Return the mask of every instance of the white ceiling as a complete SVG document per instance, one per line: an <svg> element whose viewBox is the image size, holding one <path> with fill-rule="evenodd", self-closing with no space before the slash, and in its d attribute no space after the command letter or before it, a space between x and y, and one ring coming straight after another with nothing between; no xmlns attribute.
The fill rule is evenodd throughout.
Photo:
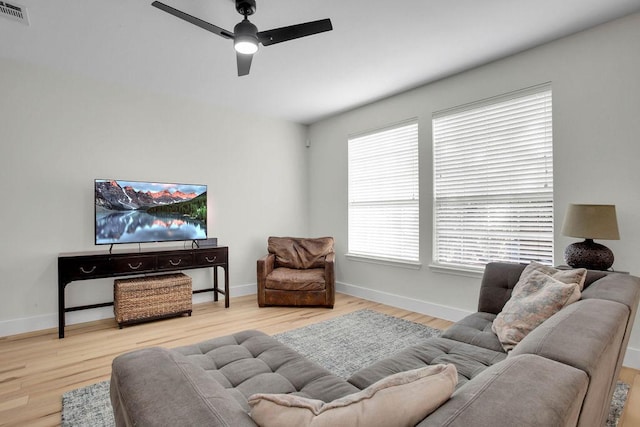
<svg viewBox="0 0 640 427"><path fill-rule="evenodd" d="M238 78L232 41L224 39L150 6L151 0L18 0L28 11L30 26L0 17L0 57L28 62L74 74L197 100L216 106L266 115L302 123L310 123L331 115L509 55L640 10L640 0L292 0L257 0L257 13L250 18L260 31L325 18L332 18L333 31L261 48L254 58L250 75ZM243 18L235 11L234 0L162 0L165 3L230 31Z"/></svg>

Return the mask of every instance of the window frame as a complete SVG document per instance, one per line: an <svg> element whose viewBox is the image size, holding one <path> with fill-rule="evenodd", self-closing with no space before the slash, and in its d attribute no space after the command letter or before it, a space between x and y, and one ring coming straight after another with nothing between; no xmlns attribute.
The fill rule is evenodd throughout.
<svg viewBox="0 0 640 427"><path fill-rule="evenodd" d="M419 148L419 125L416 117L369 131L349 135L347 139L347 157L348 175L347 179L348 247L346 257L351 260L411 268L420 268L420 204L419 189L420 185ZM386 207L392 214L393 221L387 221L390 216L385 216L381 223L374 221L366 214L361 219L364 232L359 235L354 224L357 213L367 209L380 215ZM365 234L372 247L364 249L362 238ZM372 163L364 166L363 153L366 153ZM389 144L403 144L397 151ZM383 241L389 239L389 250L386 250ZM374 174L365 178L367 171ZM403 174L393 175L401 170ZM368 151L366 147L373 148Z"/></svg>
<svg viewBox="0 0 640 427"><path fill-rule="evenodd" d="M545 205L541 209L543 221L538 223L545 224L542 231L533 234L540 236L540 245L543 255L541 259L533 258L528 259L550 264L554 264L554 211L553 170L553 128L552 105L552 88L550 82L539 85L456 107L432 113L433 159L433 216L432 257L430 267L436 271L475 276L481 273L487 262L498 261L525 262L524 258L520 257L508 258L497 257L493 259L488 258L485 262L470 263L462 256L456 259L452 255L447 260L441 254L445 247L444 245L439 246L440 239L443 233L444 225L439 210L443 203L442 192L439 188L443 180L439 178L441 163L438 144L442 143L440 121L462 117L468 113L475 121L474 113L481 115L480 111L484 109L500 108L502 106L532 97L539 97L544 98L543 118L544 122L544 130L540 133L543 137L543 148L540 148L540 153L544 152L547 181L542 185L544 189L530 190L530 194L545 194L545 198L540 203ZM484 207L489 213L492 199L495 204L500 197L504 198L511 197L510 202L515 205L520 191L526 194L526 190L512 190L505 196L486 195L482 196L478 195L480 190L471 189L468 195L458 196L459 200L467 200L467 205L473 205L470 200L473 196L485 200ZM477 138L470 138L466 135L460 137L461 144L468 140L479 139L478 135L484 131L478 131L478 134L472 134ZM521 208L527 214L535 212L536 207L526 207L524 201ZM451 243L449 249L459 247L462 252L465 247L464 243ZM502 188L516 188L514 181L506 181ZM465 212L465 208L459 208L457 218L464 224L464 216L459 212ZM484 246L479 245L487 254L491 252L490 245L485 242ZM499 134L489 132L482 136L489 140ZM474 146L465 148L470 151L482 145L482 141L477 143L471 142ZM453 183L450 190L452 194L461 190L462 186L453 190L457 183ZM526 240L521 237L517 243L514 247L518 245L525 247L521 242ZM475 243L482 243L484 237L477 237ZM524 224L525 220L512 222L517 225ZM528 203L532 206L536 198L531 198ZM510 212L509 220L513 219L514 213ZM492 230L487 225L485 234ZM516 218L526 218L519 213ZM467 248L471 242L472 238L468 238ZM510 236L517 236L518 232L513 232ZM535 249L527 248L527 251L535 252ZM449 133L446 138L454 139ZM461 175L467 175L466 169ZM502 145L510 145L507 141ZM529 154L532 158L537 154ZM506 236L502 242L508 241ZM447 126L457 126L452 123ZM476 170L483 170L480 166ZM466 236L459 239L465 240ZM514 107L515 111L520 107ZM491 214L487 216L491 220ZM460 180L466 179L462 176Z"/></svg>

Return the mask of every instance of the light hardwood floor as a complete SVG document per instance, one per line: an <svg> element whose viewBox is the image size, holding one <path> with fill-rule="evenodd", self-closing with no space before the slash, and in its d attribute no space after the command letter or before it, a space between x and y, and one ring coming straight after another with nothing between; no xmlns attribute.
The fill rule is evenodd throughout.
<svg viewBox="0 0 640 427"><path fill-rule="evenodd" d="M444 330L451 322L345 295L338 293L334 310L315 308L259 308L254 296L232 298L230 309L225 309L222 302L195 305L193 316L168 319L118 329L113 319L68 326L65 339L59 340L55 329L0 338L0 426L59 426L61 419L61 397L64 392L110 378L111 361L119 354L135 349L158 345L169 347L181 346L247 329L259 329L268 334L275 334L339 316L360 309L367 308ZM620 427L640 426L640 371L625 368L621 375L622 380L633 384L626 407Z"/></svg>

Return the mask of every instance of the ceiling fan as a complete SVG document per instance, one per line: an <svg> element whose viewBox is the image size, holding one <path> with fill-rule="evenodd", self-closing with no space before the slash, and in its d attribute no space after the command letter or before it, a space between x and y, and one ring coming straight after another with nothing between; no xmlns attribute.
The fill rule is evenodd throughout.
<svg viewBox="0 0 640 427"><path fill-rule="evenodd" d="M333 29L330 19L325 19L263 31L258 31L257 27L248 20L248 16L256 12L256 0L235 0L237 12L244 16L243 20L235 26L233 32L228 31L158 1L154 1L151 5L155 7L224 38L234 40L234 45L237 60L238 76L243 76L249 74L253 55L258 49L258 43L266 46L328 31Z"/></svg>

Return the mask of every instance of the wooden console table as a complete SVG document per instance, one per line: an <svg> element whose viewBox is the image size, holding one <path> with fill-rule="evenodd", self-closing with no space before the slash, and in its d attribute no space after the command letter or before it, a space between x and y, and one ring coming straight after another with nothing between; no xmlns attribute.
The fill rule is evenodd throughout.
<svg viewBox="0 0 640 427"><path fill-rule="evenodd" d="M75 281L154 273L178 271L190 269L213 268L213 288L193 290L193 293L214 291L214 301L218 301L218 294L223 294L225 298L225 308L229 307L228 247L206 247L185 249L178 248L141 250L134 252L112 252L102 251L71 253L63 253L58 255L58 290L59 338L64 338L65 316L66 312L103 307L113 305L113 301L104 303L70 307L65 307L65 289L68 284ZM224 291L219 289L217 270L221 266L224 270Z"/></svg>

